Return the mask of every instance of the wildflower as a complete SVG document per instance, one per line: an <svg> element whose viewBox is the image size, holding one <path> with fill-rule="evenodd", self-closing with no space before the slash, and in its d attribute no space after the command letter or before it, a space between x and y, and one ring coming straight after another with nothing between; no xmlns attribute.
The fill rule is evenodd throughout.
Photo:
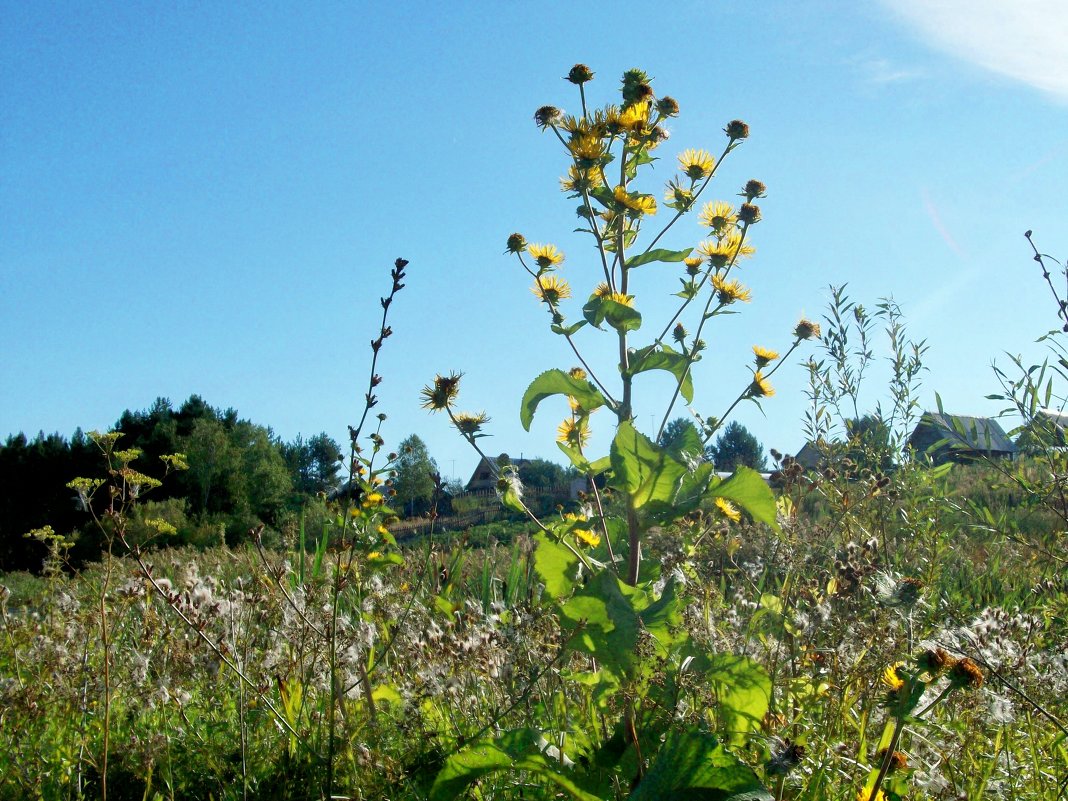
<svg viewBox="0 0 1068 801"><path fill-rule="evenodd" d="M600 536L591 530L587 529L576 529L572 532L579 543L591 548L597 547L601 540Z"/></svg>
<svg viewBox="0 0 1068 801"><path fill-rule="evenodd" d="M564 261L564 254L557 249L555 245L549 244L532 244L528 246L528 251L540 269L545 270L553 269Z"/></svg>
<svg viewBox="0 0 1068 801"><path fill-rule="evenodd" d="M580 85L593 79L594 73L585 65L580 63L573 65L565 79L577 85Z"/></svg>
<svg viewBox="0 0 1068 801"><path fill-rule="evenodd" d="M698 246L698 251L706 257L713 266L722 267L732 260L751 257L756 251L755 247L744 242L741 232L731 230L714 242L707 241L702 243Z"/></svg>
<svg viewBox="0 0 1068 801"><path fill-rule="evenodd" d="M857 794L857 801L886 801L886 797L882 790L878 790L873 796L870 788L861 789Z"/></svg>
<svg viewBox="0 0 1068 801"><path fill-rule="evenodd" d="M652 196L638 193L628 193L624 186L620 185L615 187L614 192L615 200L621 204L627 209L639 215L647 214L651 215L656 213L657 209L655 200Z"/></svg>
<svg viewBox="0 0 1068 801"><path fill-rule="evenodd" d="M672 205L683 210L687 210L694 201L694 195L691 189L682 186L677 179L672 178L667 183L664 197L665 203Z"/></svg>
<svg viewBox="0 0 1068 801"><path fill-rule="evenodd" d="M717 274L712 277L712 283L714 291L718 294L719 302L723 305L728 305L737 301L747 302L751 302L751 291L737 280L733 279L727 280Z"/></svg>
<svg viewBox="0 0 1068 801"><path fill-rule="evenodd" d="M553 275L539 276L531 290L541 301L551 304L555 304L571 296L571 290L567 280Z"/></svg>
<svg viewBox="0 0 1068 801"><path fill-rule="evenodd" d="M738 218L734 209L730 204L723 201L714 201L705 204L698 218L700 224L713 229L718 233L722 233L737 223Z"/></svg>
<svg viewBox="0 0 1068 801"><path fill-rule="evenodd" d="M766 185L761 181L754 179L749 179L743 188L742 196L746 197L747 202L750 202L754 199L762 198L766 197Z"/></svg>
<svg viewBox="0 0 1068 801"><path fill-rule="evenodd" d="M583 368L575 366L569 370L569 376L576 380L584 380L588 377L586 372Z"/></svg>
<svg viewBox="0 0 1068 801"><path fill-rule="evenodd" d="M899 673L899 669L904 667L904 662L899 661L887 667L884 671L882 678L883 683L892 690L895 691L902 689L905 685L905 681Z"/></svg>
<svg viewBox="0 0 1068 801"><path fill-rule="evenodd" d="M778 352L758 346L753 346L753 350L755 355L756 365L758 369L764 367L779 356Z"/></svg>
<svg viewBox="0 0 1068 801"><path fill-rule="evenodd" d="M589 191L601 185L602 181L598 170L584 169L571 165L568 176L560 179L562 191L577 194Z"/></svg>
<svg viewBox="0 0 1068 801"><path fill-rule="evenodd" d="M586 445L590 437L590 433L587 420L583 417L575 418L571 417L564 420L557 429L557 441L574 448L580 449Z"/></svg>
<svg viewBox="0 0 1068 801"><path fill-rule="evenodd" d="M520 253L526 250L527 244L525 238L520 233L513 233L508 238L506 243L507 253Z"/></svg>
<svg viewBox="0 0 1068 801"><path fill-rule="evenodd" d="M917 579L909 577L895 578L886 574L879 574L876 578L876 587L875 594L880 603L888 607L900 607L911 608L920 600L923 582Z"/></svg>
<svg viewBox="0 0 1068 801"><path fill-rule="evenodd" d="M568 143L568 147L572 155L576 160L583 161L596 161L606 154L606 148L605 144L600 137L594 134L584 134L575 137Z"/></svg>
<svg viewBox="0 0 1068 801"><path fill-rule="evenodd" d="M722 515L732 522L737 523L741 522L741 514L737 507L729 501L721 497L717 497L713 500L715 505Z"/></svg>
<svg viewBox="0 0 1068 801"><path fill-rule="evenodd" d="M477 413L463 413L456 415L453 422L456 428L463 434L468 436L472 436L478 433L483 425L489 422L490 419L485 412L479 412Z"/></svg>
<svg viewBox="0 0 1068 801"><path fill-rule="evenodd" d="M681 323L677 323L674 328L672 335L674 340L680 343L682 343L687 335L687 331Z"/></svg>
<svg viewBox="0 0 1068 801"><path fill-rule="evenodd" d="M753 376L753 380L748 390L749 397L769 397L774 395L775 391L768 380L763 376L761 371L757 370Z"/></svg>
<svg viewBox="0 0 1068 801"><path fill-rule="evenodd" d="M634 296L616 292L613 292L604 297L606 299L621 305L633 308L634 306Z"/></svg>
<svg viewBox="0 0 1068 801"><path fill-rule="evenodd" d="M649 83L649 76L641 69L630 69L625 72L622 78L622 94L624 103L628 105L644 100L652 95L652 89Z"/></svg>
<svg viewBox="0 0 1068 801"><path fill-rule="evenodd" d="M151 518L144 521L145 525L154 530L159 534L165 536L177 534L177 528L166 520L161 518Z"/></svg>
<svg viewBox="0 0 1068 801"><path fill-rule="evenodd" d="M794 336L799 340L806 340L814 338L820 338L821 334L821 328L819 324L806 319L803 317L795 327L794 332Z"/></svg>
<svg viewBox="0 0 1068 801"><path fill-rule="evenodd" d="M714 157L704 150L687 149L677 157L682 171L693 181L701 180L711 175L715 162Z"/></svg>
<svg viewBox="0 0 1068 801"><path fill-rule="evenodd" d="M749 126L744 122L740 120L733 120L727 124L724 130L725 134L732 140L740 140L748 138L749 134Z"/></svg>
<svg viewBox="0 0 1068 801"><path fill-rule="evenodd" d="M679 106L677 101L670 96L666 96L657 101L656 106L657 111L664 117L671 117L676 116L679 112Z"/></svg>
<svg viewBox="0 0 1068 801"><path fill-rule="evenodd" d="M619 113L618 124L622 130L634 132L639 132L648 124L649 104L646 102L637 102L627 106Z"/></svg>
<svg viewBox="0 0 1068 801"><path fill-rule="evenodd" d="M458 395L459 383L462 373L451 373L447 376L437 375L432 386L426 386L420 392L423 399L421 406L432 411L439 411L449 407Z"/></svg>
<svg viewBox="0 0 1068 801"><path fill-rule="evenodd" d="M753 225L761 220L761 212L759 206L749 203L744 203L739 210L738 215L739 219L744 223L748 225Z"/></svg>
<svg viewBox="0 0 1068 801"><path fill-rule="evenodd" d="M362 500L361 505L365 508L369 508L380 505L384 502L384 496L380 493L376 492L372 492L365 495Z"/></svg>
<svg viewBox="0 0 1068 801"><path fill-rule="evenodd" d="M978 665L967 656L953 663L949 671L949 678L951 685L955 688L964 688L977 689L983 686L984 676Z"/></svg>
<svg viewBox="0 0 1068 801"><path fill-rule="evenodd" d="M556 123L562 116L560 109L550 105L540 107L535 113L534 118L536 123L540 128L544 129Z"/></svg>

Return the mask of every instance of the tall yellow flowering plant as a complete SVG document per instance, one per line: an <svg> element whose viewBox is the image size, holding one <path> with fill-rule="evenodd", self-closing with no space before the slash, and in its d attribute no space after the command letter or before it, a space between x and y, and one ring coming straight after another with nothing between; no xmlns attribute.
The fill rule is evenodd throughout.
<svg viewBox="0 0 1068 801"><path fill-rule="evenodd" d="M671 447L657 444L680 398L691 407L694 397L693 369L706 349L705 330L711 320L752 297L738 276L740 265L754 254L750 231L763 218L757 202L766 195L763 182L748 180L737 202L703 200L723 161L749 137L749 127L739 119L727 123L720 152L689 148L677 156L677 169L658 198L642 180L667 138L665 123L680 112L676 100L656 96L647 74L634 68L623 75L620 104L591 109L585 91L594 73L576 64L566 78L579 89L581 113L569 114L551 105L537 109L534 122L561 145L568 162L561 190L579 203L577 212L595 252L588 273L580 274L556 244L530 242L519 232L508 237L506 248L531 279L530 290L545 309L551 333L566 340L578 363L570 369L549 369L535 378L520 400L520 419L527 430L542 402L556 395L567 399L568 412L558 428L557 446L587 481L587 502L576 512L541 520L524 503L521 483L511 467L502 466L497 486L503 503L527 515L538 530L535 566L564 629L562 655L580 654L590 671L582 680L596 688L597 703L618 715L615 731L588 732L566 759L549 760L536 743L554 740L550 730L516 732L477 744L449 760L435 783L434 798L448 798L482 774L518 762L578 799L618 796L620 787L633 787L630 798L663 798L678 792L719 791L716 798L769 798L753 774L704 728L675 726L670 697L658 697L687 673L722 670L724 654L697 653L680 626L682 604L675 580L662 581L656 565L642 563L642 541L652 527L664 528L698 510L735 522L742 508L755 520L775 526L775 499L760 475L744 467L722 480L708 461L693 460L737 405L773 395L770 378L800 343L819 334L818 325L801 320L784 354L756 345L750 377L723 414L709 418L693 412L697 425ZM652 327L644 316L632 279L636 270L678 269L681 286L673 315ZM456 411L460 375L440 375L422 391L425 408L446 413L461 435L477 449L487 415ZM659 430L647 436L635 427L634 383L648 371L667 371L675 386L660 415ZM611 365L594 364L583 352L582 339L595 329L615 338L618 357ZM696 215L704 234L691 246L677 251L660 245L666 234L686 215ZM608 454L589 454L592 415L603 408L615 430ZM765 714L768 700L757 692L731 711L742 732ZM770 679L754 664L744 660L733 665L753 685L770 691ZM606 489L623 500L621 512L604 500ZM579 295L586 299L576 314L566 302Z"/></svg>

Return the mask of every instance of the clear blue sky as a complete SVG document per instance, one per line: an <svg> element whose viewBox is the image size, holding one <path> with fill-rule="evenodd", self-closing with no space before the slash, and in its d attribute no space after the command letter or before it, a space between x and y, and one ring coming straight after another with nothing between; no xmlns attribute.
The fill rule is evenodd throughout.
<svg viewBox="0 0 1068 801"><path fill-rule="evenodd" d="M660 195L677 153L690 146L719 150L728 119L748 120L752 138L731 156L707 196L732 200L746 178L760 178L770 189L753 236L759 254L744 270L755 300L710 331L710 347L696 373L698 411L718 413L746 379L751 345L784 346L799 315L820 315L831 283L849 282L852 296L870 306L890 294L904 307L913 334L931 344L922 400L931 407L937 390L949 412L982 414L998 408L982 397L996 389L990 361L1007 351L1042 357L1033 340L1057 322L1022 233L1030 227L1045 250L1068 257L1068 54L1068 10L1056 0L1015 4L987 0L767 3L676 2L655 11L648 3L26 3L3 0L0 17L0 435L109 427L125 408L147 408L158 395L179 403L192 393L271 427L284 439L326 431L340 440L359 413L379 307L394 257L411 260L381 364L387 441L419 433L445 473L467 476L477 459L442 420L418 408L418 390L438 372L463 370L461 407L491 414L489 452L561 459L552 441L564 405L546 406L529 435L518 424L519 397L540 370L573 365L562 341L548 333L526 276L502 251L511 231L563 248L572 285L591 286L597 280L589 242L574 234L573 205L557 188L567 163L560 145L531 122L540 104L578 109L576 93L561 77L580 60L598 73L588 90L592 103L616 102L620 73L641 66L682 106L648 190ZM799 449L805 379L799 356L776 375L777 396L736 416L768 447ZM652 265L639 278L639 303L649 319L662 307L641 297L676 291L676 267ZM646 429L668 385L649 379L636 420ZM674 228L670 246L693 246L701 231L694 221ZM878 400L884 377L872 375L868 404Z"/></svg>

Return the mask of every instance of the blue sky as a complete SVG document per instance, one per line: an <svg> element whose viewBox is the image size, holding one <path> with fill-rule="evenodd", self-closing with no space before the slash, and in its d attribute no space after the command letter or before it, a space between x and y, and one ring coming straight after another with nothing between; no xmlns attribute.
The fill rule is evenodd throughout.
<svg viewBox="0 0 1068 801"><path fill-rule="evenodd" d="M682 106L647 190L659 196L678 152L690 147L720 150L724 123L738 117L751 124L752 138L730 156L705 197L733 199L746 179L759 178L770 187L753 239L759 251L743 274L755 297L740 315L717 319L696 375L697 411L716 415L746 381L751 344L784 347L797 317L822 313L829 284L849 283L851 296L869 306L890 294L903 308L912 334L930 343L922 402L931 407L937 390L951 413L996 412L991 361L1006 352L1043 357L1034 340L1057 322L1022 232L1032 228L1043 250L1068 257L1064 188L1068 183L1068 11L1056 1L1006 4L993 0L735 3L679 2L655 12L647 3L150 4L14 3L0 2L0 435L108 427L125 408L145 408L159 395L179 403L192 393L271 427L284 439L326 431L339 440L359 414L379 305L395 257L410 259L408 286L398 298L382 363L381 406L390 443L417 432L446 474L468 476L477 458L442 420L418 408L418 390L438 372L464 371L460 406L492 416L487 451L560 459L552 438L565 407L547 403L528 435L518 423L519 398L540 370L574 364L562 341L548 333L526 276L502 251L513 230L566 251L565 274L576 287L597 282L592 248L574 229L574 204L558 191L567 163L559 143L533 125L532 112L543 103L578 109L574 88L560 77L580 61L597 72L587 91L594 105L617 101L621 72L641 66ZM805 351L777 373L775 397L736 414L767 446L790 452L801 448ZM677 290L677 268L650 264L638 278L639 306L649 321L668 308L659 298ZM651 377L639 397L637 425L647 429L669 386ZM691 247L702 231L693 221L675 226L666 245ZM883 399L885 373L872 373L865 403ZM595 421L595 446L607 447L609 419ZM605 342L590 336L593 358L611 358Z"/></svg>

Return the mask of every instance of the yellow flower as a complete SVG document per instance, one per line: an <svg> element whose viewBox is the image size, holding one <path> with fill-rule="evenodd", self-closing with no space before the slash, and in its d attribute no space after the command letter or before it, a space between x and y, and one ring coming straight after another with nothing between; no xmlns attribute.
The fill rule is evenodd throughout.
<svg viewBox="0 0 1068 801"><path fill-rule="evenodd" d="M488 423L490 419L484 411L477 413L462 413L455 415L454 422L455 427L463 434L468 435L473 435L479 432L484 424Z"/></svg>
<svg viewBox="0 0 1068 801"><path fill-rule="evenodd" d="M587 378L587 372L582 368L577 366L569 369L569 376L576 380L583 380Z"/></svg>
<svg viewBox="0 0 1068 801"><path fill-rule="evenodd" d="M617 185L614 190L614 196L617 201L631 211L641 214L655 214L657 210L655 199L650 195L646 195L638 193L628 193L623 185Z"/></svg>
<svg viewBox="0 0 1068 801"><path fill-rule="evenodd" d="M857 792L857 801L886 801L886 797L882 791L882 790L877 791L873 797L870 789L866 788Z"/></svg>
<svg viewBox="0 0 1068 801"><path fill-rule="evenodd" d="M736 225L738 219L735 210L729 203L722 201L714 201L705 204L699 215L699 222L703 225L714 230L719 234Z"/></svg>
<svg viewBox="0 0 1068 801"><path fill-rule="evenodd" d="M620 112L618 119L618 125L625 130L639 132L648 124L649 104L645 101L634 103L629 105Z"/></svg>
<svg viewBox="0 0 1068 801"><path fill-rule="evenodd" d="M712 172L715 162L714 158L704 150L686 149L678 158L681 170L692 180L696 181L708 177Z"/></svg>
<svg viewBox="0 0 1068 801"><path fill-rule="evenodd" d="M714 499L714 503L718 510L729 520L735 523L741 522L741 512L731 502L723 498L718 497Z"/></svg>
<svg viewBox="0 0 1068 801"><path fill-rule="evenodd" d="M778 352L758 346L753 346L757 367L762 368L779 357Z"/></svg>
<svg viewBox="0 0 1068 801"><path fill-rule="evenodd" d="M381 493L373 492L366 495L363 499L361 505L366 508L382 504L384 500L384 497Z"/></svg>
<svg viewBox="0 0 1068 801"><path fill-rule="evenodd" d="M539 276L531 290L540 300L550 304L554 304L571 296L571 290L567 280L553 275Z"/></svg>
<svg viewBox="0 0 1068 801"><path fill-rule="evenodd" d="M594 161L599 159L606 154L606 148L604 143L598 135L594 134L580 134L573 137L567 146L576 160Z"/></svg>
<svg viewBox="0 0 1068 801"><path fill-rule="evenodd" d="M756 251L755 247L744 242L740 233L732 230L722 237L713 242L709 241L703 242L698 246L698 251L708 258L713 265L720 267L735 259L751 257Z"/></svg>
<svg viewBox="0 0 1068 801"><path fill-rule="evenodd" d="M712 277L712 284L714 289L717 293L721 304L728 305L737 301L747 302L751 302L751 291L735 279L726 280L726 279L717 274Z"/></svg>
<svg viewBox="0 0 1068 801"><path fill-rule="evenodd" d="M687 210L695 199L691 189L681 186L676 179L672 179L667 183L664 198L665 203L672 204Z"/></svg>
<svg viewBox="0 0 1068 801"><path fill-rule="evenodd" d="M567 418L562 422L558 428L557 442L558 441L573 448L581 448L585 446L590 437L590 432L588 428L588 424L585 418Z"/></svg>
<svg viewBox="0 0 1068 801"><path fill-rule="evenodd" d="M904 666L904 661L900 661L888 666L884 671L882 678L883 683L892 690L899 690L903 688L905 684L905 680L898 674L898 669Z"/></svg>
<svg viewBox="0 0 1068 801"><path fill-rule="evenodd" d="M575 529L573 533L576 539L582 544L588 547L593 548L600 544L601 539L599 535L588 529Z"/></svg>
<svg viewBox="0 0 1068 801"><path fill-rule="evenodd" d="M552 269L564 261L564 254L557 249L555 245L549 244L530 244L527 249L532 258L534 259L539 268L543 270Z"/></svg>
<svg viewBox="0 0 1068 801"><path fill-rule="evenodd" d="M752 382L749 389L749 393L750 397L769 397L774 395L775 391L768 380L762 374L758 369L754 374Z"/></svg>
<svg viewBox="0 0 1068 801"><path fill-rule="evenodd" d="M582 169L573 165L569 169L569 175L565 178L560 178L562 191L571 193L580 194L584 191L587 192L601 185L602 181L599 171L592 169Z"/></svg>

